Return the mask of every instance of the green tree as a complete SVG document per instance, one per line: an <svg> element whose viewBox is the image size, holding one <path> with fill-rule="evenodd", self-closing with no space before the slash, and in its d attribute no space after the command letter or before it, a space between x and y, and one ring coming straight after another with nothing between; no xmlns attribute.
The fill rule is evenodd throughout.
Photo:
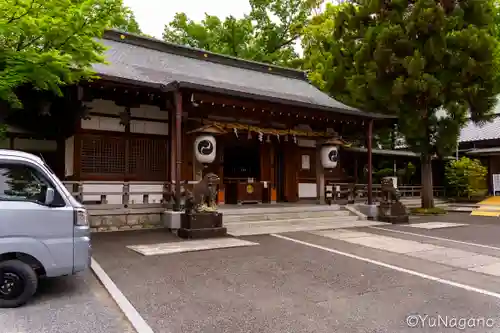
<svg viewBox="0 0 500 333"><path fill-rule="evenodd" d="M177 13L175 17L165 28L163 35L165 41L176 43L241 58L280 65L296 67L300 66L300 58L295 49L296 42L299 40L313 10L319 7L323 0L249 0L251 9L250 13L242 18L236 18L231 16L221 19L216 16L206 14L205 19L198 23L188 18L185 13Z"/></svg>
<svg viewBox="0 0 500 333"><path fill-rule="evenodd" d="M421 154L422 172L422 207L433 207L431 158L437 154L450 154L456 146L459 131L469 119L475 122L490 121L498 90L498 46L495 22L495 3L491 0L394 0L390 1L374 0L353 0L337 6L329 5L325 12L314 18L303 39L306 66L311 72L311 80L325 91L347 103L369 111L387 112L399 116L399 129L409 147Z"/></svg>
<svg viewBox="0 0 500 333"><path fill-rule="evenodd" d="M0 4L0 101L6 101L15 107L21 107L21 103L16 94L16 89L22 86L30 86L38 90L50 90L57 94L61 94L60 86L74 84L80 80L92 78L94 74L91 68L92 64L104 62L103 53L105 49L96 38L101 37L106 28L113 27L124 22L127 12L124 8L121 0L2 0Z"/></svg>
<svg viewBox="0 0 500 333"><path fill-rule="evenodd" d="M484 196L487 191L487 183L486 179L488 172L487 167L483 166L479 160L475 159L470 159L466 157L462 157L461 159L451 161L446 165L445 172L447 187L450 193L460 198L469 198L477 196Z"/></svg>
<svg viewBox="0 0 500 333"><path fill-rule="evenodd" d="M121 15L118 16L118 20L113 24L113 28L118 30L135 34L140 35L145 35L140 28L139 23L138 23L132 10L128 7L123 7L121 11Z"/></svg>

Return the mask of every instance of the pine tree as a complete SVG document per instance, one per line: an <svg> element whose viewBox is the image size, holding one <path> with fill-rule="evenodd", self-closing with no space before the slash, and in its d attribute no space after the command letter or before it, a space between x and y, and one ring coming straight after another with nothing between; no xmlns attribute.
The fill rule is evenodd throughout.
<svg viewBox="0 0 500 333"><path fill-rule="evenodd" d="M433 206L431 160L434 156L450 154L456 146L460 130L470 118L474 122L490 121L498 90L498 46L495 22L496 9L494 0L353 0L340 5L329 5L324 13L314 18L304 37L305 63L311 71L311 80L324 90L345 102L368 111L384 112L399 115L399 128L410 148L421 154L422 172L422 207L429 208Z"/></svg>

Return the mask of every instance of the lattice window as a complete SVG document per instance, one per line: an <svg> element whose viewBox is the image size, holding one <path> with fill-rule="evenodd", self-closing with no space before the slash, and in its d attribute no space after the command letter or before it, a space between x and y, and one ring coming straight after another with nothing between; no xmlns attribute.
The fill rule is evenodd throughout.
<svg viewBox="0 0 500 333"><path fill-rule="evenodd" d="M96 135L86 135L82 137L81 144L81 172L84 174L125 174L125 139L120 137L115 137Z"/></svg>
<svg viewBox="0 0 500 333"><path fill-rule="evenodd" d="M119 176L125 179L159 181L168 179L168 140L165 138L138 138L114 137L106 135L94 135L84 134L81 140L81 174L86 175L113 176ZM127 139L128 141L128 155L127 152Z"/></svg>
<svg viewBox="0 0 500 333"><path fill-rule="evenodd" d="M132 138L130 141L130 156L128 163L129 169L129 173L142 179L155 180L161 180L166 179L168 167L168 143L166 139L160 138L155 139L149 138Z"/></svg>

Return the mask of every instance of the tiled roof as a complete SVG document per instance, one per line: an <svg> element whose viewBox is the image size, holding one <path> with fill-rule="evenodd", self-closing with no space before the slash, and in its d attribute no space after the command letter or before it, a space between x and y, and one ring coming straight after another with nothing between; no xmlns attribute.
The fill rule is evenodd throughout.
<svg viewBox="0 0 500 333"><path fill-rule="evenodd" d="M224 93L230 95L259 99L291 105L335 112L344 114L374 118L389 118L379 114L367 113L345 105L333 99L309 83L304 72L252 62L215 54L200 50L159 41L142 37L111 31L106 33L101 41L108 49L106 53L107 64L98 64L93 67L97 73L107 77L130 80L140 83L167 85L173 83L178 83L183 87Z"/></svg>
<svg viewBox="0 0 500 333"><path fill-rule="evenodd" d="M487 140L500 139L500 114L491 122L487 123L482 126L477 125L471 122L465 127L461 131L460 138L460 142L465 142L480 141Z"/></svg>
<svg viewBox="0 0 500 333"><path fill-rule="evenodd" d="M477 125L471 122L468 123L467 126L462 129L459 142L468 142L490 140L496 139L500 139L500 97L497 97L497 103L493 111L497 115L495 119L491 122L487 123L482 126Z"/></svg>

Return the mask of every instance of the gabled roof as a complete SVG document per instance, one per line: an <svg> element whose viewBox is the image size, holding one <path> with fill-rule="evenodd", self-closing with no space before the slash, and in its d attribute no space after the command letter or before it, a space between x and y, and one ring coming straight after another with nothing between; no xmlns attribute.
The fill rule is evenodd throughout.
<svg viewBox="0 0 500 333"><path fill-rule="evenodd" d="M371 118L393 118L384 115L364 112L343 104L333 99L309 83L305 72L235 58L212 53L206 51L164 42L153 39L115 31L107 31L101 41L108 49L106 55L107 64L94 64L94 70L104 78L122 79L137 83L159 85L164 89L172 85L241 97L279 103L294 106L329 111L349 115Z"/></svg>

